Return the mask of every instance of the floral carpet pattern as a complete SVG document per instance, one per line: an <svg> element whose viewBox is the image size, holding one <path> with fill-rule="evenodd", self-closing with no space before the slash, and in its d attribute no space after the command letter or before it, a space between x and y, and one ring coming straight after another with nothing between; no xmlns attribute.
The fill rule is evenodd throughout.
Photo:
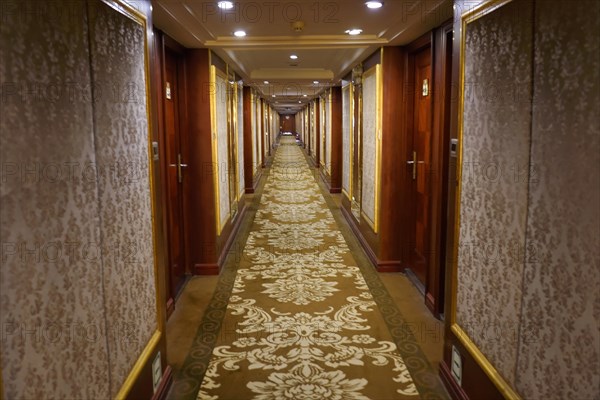
<svg viewBox="0 0 600 400"><path fill-rule="evenodd" d="M229 300L216 341L197 396L199 400L238 399L274 400L278 399L347 400L419 398L419 392L364 278L349 249L299 147L289 140L282 138L282 144L277 150L252 227L240 257Z"/></svg>

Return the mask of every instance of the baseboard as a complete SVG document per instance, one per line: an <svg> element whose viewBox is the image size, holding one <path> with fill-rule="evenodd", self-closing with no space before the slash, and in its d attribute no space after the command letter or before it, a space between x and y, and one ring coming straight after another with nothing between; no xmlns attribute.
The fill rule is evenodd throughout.
<svg viewBox="0 0 600 400"><path fill-rule="evenodd" d="M447 390L451 396L455 400L469 400L469 397L467 395L454 379L451 375L450 370L444 361L441 361L439 369L439 374L442 381Z"/></svg>
<svg viewBox="0 0 600 400"><path fill-rule="evenodd" d="M372 264L378 272L403 272L404 270L401 261L391 260L379 260L357 226L353 216L343 206L341 207L342 214L348 223L350 227Z"/></svg>
<svg viewBox="0 0 600 400"><path fill-rule="evenodd" d="M219 267L217 263L211 263L209 264L194 264L193 268L194 274L195 275L218 275L219 273Z"/></svg>
<svg viewBox="0 0 600 400"><path fill-rule="evenodd" d="M407 278L412 284L419 292L421 295L425 296L425 287L424 285L410 268L406 268L405 270L405 274Z"/></svg>
<svg viewBox="0 0 600 400"><path fill-rule="evenodd" d="M386 273L399 272L404 272L404 268L401 261L392 260L386 261L382 261L378 259L377 260L376 268L378 272Z"/></svg>
<svg viewBox="0 0 600 400"><path fill-rule="evenodd" d="M221 250L221 252L217 262L218 266L218 271L224 265L225 261L231 247L234 242L248 207L244 202L243 207L236 217L231 230L225 244Z"/></svg>
<svg viewBox="0 0 600 400"><path fill-rule="evenodd" d="M166 305L166 315L167 321L175 309L175 300L171 297L170 297L167 302Z"/></svg>
<svg viewBox="0 0 600 400"><path fill-rule="evenodd" d="M333 194L340 194L342 191L341 187L337 188L338 187L334 188L330 188L330 193Z"/></svg>
<svg viewBox="0 0 600 400"><path fill-rule="evenodd" d="M162 376L161 381L157 389L152 398L152 400L162 400L166 399L168 393L173 381L173 372L171 367L167 365L167 366Z"/></svg>

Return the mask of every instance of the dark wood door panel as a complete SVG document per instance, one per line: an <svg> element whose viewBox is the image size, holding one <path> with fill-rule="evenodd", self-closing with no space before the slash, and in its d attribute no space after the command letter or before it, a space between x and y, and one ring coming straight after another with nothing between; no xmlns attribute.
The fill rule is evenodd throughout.
<svg viewBox="0 0 600 400"><path fill-rule="evenodd" d="M164 145L166 158L165 163L166 172L167 208L168 249L169 257L169 298L174 299L182 285L185 277L185 250L184 243L182 174L179 165L181 161L181 149L179 101L180 96L178 92L179 86L179 70L180 56L165 48L165 70L163 86L165 137Z"/></svg>
<svg viewBox="0 0 600 400"><path fill-rule="evenodd" d="M424 286L427 281L427 275L430 252L429 248L430 208L430 181L431 161L431 112L432 108L431 49L429 45L414 55L414 89L413 98L414 106L412 138L413 148L413 187L413 196L414 224L412 228L411 252L410 263L415 274Z"/></svg>

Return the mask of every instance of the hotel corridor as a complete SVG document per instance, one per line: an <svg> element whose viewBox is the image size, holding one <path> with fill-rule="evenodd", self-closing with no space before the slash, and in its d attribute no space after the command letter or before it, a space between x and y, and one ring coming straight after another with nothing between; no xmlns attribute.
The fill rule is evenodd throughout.
<svg viewBox="0 0 600 400"><path fill-rule="evenodd" d="M448 398L434 367L426 357L415 335L430 335L419 338L425 346L441 348L442 325L432 317L408 321L393 301L376 272L364 262L361 268L354 258L364 258L356 244L352 253L345 236L353 242L349 228L345 225L346 235L342 234L343 219L340 214L336 220L330 207L333 200L318 184L304 154L293 138L283 136L262 191L254 200L255 213L247 214L247 221L229 255L214 296L206 310L203 305L183 299L180 314L177 309L169 322L167 337L195 336L189 346L179 339L167 344L180 347L169 351L185 360L176 372L170 399L194 399L215 399L321 399L336 398L361 399ZM186 319L186 315L205 312L201 322ZM424 307L414 296L412 308ZM405 282L404 291L417 291ZM177 367L177 360L168 360Z"/></svg>
<svg viewBox="0 0 600 400"><path fill-rule="evenodd" d="M420 400L600 400L600 36L600 0L0 0L0 400Z"/></svg>

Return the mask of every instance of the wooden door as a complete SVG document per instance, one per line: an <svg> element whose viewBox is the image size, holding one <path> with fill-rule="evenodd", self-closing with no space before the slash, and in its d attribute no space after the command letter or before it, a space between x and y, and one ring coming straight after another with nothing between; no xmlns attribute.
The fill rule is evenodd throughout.
<svg viewBox="0 0 600 400"><path fill-rule="evenodd" d="M286 115L282 117L282 123L281 128L283 132L296 132L295 123L295 116Z"/></svg>
<svg viewBox="0 0 600 400"><path fill-rule="evenodd" d="M168 280L169 292L167 307L168 312L172 311L173 303L185 279L185 247L183 203L183 182L185 174L185 162L182 155L182 141L180 129L180 106L181 94L179 93L181 74L183 70L181 56L165 47L164 83L163 81L164 121L165 135L163 145L165 149L166 186L167 194L167 231L169 268L167 276Z"/></svg>
<svg viewBox="0 0 600 400"><path fill-rule="evenodd" d="M410 245L411 253L409 258L412 270L424 286L427 281L427 274L430 252L429 246L430 210L430 183L431 159L431 111L432 107L431 48L428 46L414 55L414 88L413 99L414 107L412 136L412 153L409 157L409 171L413 183L412 191L414 223L411 227L411 237Z"/></svg>

